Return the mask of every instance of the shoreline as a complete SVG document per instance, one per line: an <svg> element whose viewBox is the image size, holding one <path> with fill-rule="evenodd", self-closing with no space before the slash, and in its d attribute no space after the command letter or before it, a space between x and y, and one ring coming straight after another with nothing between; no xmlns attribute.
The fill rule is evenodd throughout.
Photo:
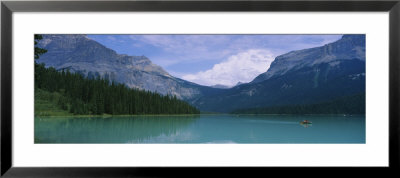
<svg viewBox="0 0 400 178"><path fill-rule="evenodd" d="M164 114L148 114L132 115L110 115L106 114L108 115L65 115L47 116L33 116L36 117L114 117L114 116L118 117L122 117L139 116L186 116L201 115L199 114L170 114L172 115Z"/></svg>
<svg viewBox="0 0 400 178"><path fill-rule="evenodd" d="M68 117L80 118L80 117L84 118L93 117L100 117L104 118L113 117L131 117L146 116L144 117L158 116L162 117L173 116L181 117L186 116L201 116L201 115L205 116L220 115L241 116L340 116L344 117L359 116L365 116L365 114L240 114L220 113L214 113L210 114L147 114L127 115L112 115L108 114L100 115L64 115L46 116L42 116L38 115L33 117L37 118L41 118L39 117L45 118L45 117L49 118Z"/></svg>

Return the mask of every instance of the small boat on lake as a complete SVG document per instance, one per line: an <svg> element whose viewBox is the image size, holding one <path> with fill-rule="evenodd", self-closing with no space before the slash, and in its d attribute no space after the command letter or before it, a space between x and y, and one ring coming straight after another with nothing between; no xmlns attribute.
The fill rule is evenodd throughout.
<svg viewBox="0 0 400 178"><path fill-rule="evenodd" d="M307 120L304 120L299 123L301 124L303 125L304 124L312 124L312 122Z"/></svg>

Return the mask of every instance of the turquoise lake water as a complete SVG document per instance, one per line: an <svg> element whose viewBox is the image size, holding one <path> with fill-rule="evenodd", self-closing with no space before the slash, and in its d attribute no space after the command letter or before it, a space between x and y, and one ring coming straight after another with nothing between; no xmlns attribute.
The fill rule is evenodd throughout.
<svg viewBox="0 0 400 178"><path fill-rule="evenodd" d="M173 143L254 143L365 143L365 116L327 116L313 115L311 116L303 115L196 115L194 116L129 116L107 117L35 117L35 143ZM310 120L312 124L305 125L299 123L304 120Z"/></svg>

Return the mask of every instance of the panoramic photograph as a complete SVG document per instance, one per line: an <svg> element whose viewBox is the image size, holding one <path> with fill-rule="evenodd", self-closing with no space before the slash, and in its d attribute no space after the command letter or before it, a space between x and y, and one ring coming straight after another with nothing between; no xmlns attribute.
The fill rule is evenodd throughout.
<svg viewBox="0 0 400 178"><path fill-rule="evenodd" d="M366 38L365 34L183 34L34 34L34 144L97 144L153 144L304 144L365 144L366 140L365 94Z"/></svg>

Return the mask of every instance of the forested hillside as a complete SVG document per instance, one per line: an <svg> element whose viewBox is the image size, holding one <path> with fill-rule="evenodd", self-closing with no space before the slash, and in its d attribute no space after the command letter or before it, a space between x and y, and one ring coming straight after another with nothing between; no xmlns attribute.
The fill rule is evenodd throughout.
<svg viewBox="0 0 400 178"><path fill-rule="evenodd" d="M53 99L50 103L55 103L60 108L74 114L94 114L98 115L105 114L198 114L199 112L196 108L178 99L174 96L165 96L152 92L129 88L122 84L118 84L102 78L97 77L92 79L86 78L79 74L66 71L58 71L51 67L46 69L43 64L35 64L35 93L41 94L41 99L46 98L42 96L51 94L58 97L46 97ZM54 98L59 101L54 101Z"/></svg>

